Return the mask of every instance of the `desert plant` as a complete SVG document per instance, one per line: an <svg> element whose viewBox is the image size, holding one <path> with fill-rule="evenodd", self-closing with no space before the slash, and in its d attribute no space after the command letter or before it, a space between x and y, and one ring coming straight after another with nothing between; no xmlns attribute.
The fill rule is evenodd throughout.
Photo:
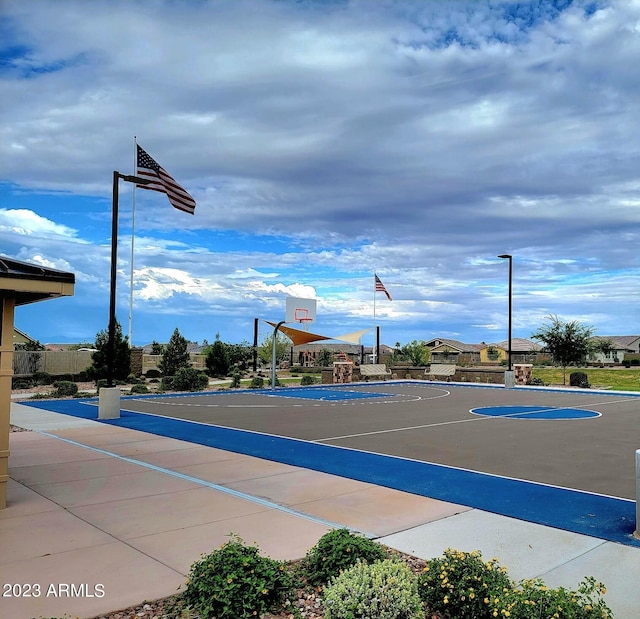
<svg viewBox="0 0 640 619"><path fill-rule="evenodd" d="M252 380L250 384L250 388L253 389L259 389L264 387L264 378L259 376L255 376Z"/></svg>
<svg viewBox="0 0 640 619"><path fill-rule="evenodd" d="M542 617L561 619L605 619L613 617L602 598L606 590L602 584L589 577L580 582L577 592L562 588L550 589L539 579L522 581L519 585L510 580L505 567L500 567L496 558L485 563L479 550L470 553L447 549L443 557L430 560L419 578L419 594L430 612L439 613L448 618L465 619L491 619L495 617L509 617L513 619L538 619Z"/></svg>
<svg viewBox="0 0 640 619"><path fill-rule="evenodd" d="M369 539L351 532L345 528L333 530L322 536L314 547L309 550L302 562L302 573L311 585L319 585L327 582L342 571L352 566L359 560L367 562L372 562L386 558L386 551L382 546Z"/></svg>
<svg viewBox="0 0 640 619"><path fill-rule="evenodd" d="M300 381L301 386L313 385L316 381L314 377L310 375L304 375L301 379L301 383Z"/></svg>
<svg viewBox="0 0 640 619"><path fill-rule="evenodd" d="M534 377L532 377L527 383L528 385L537 386L544 386L548 384L545 381L540 378Z"/></svg>
<svg viewBox="0 0 640 619"><path fill-rule="evenodd" d="M53 379L50 373L44 372L35 372L33 375L34 384L39 385L49 385L53 383Z"/></svg>
<svg viewBox="0 0 640 619"><path fill-rule="evenodd" d="M202 619L243 619L262 616L266 612L279 610L290 604L293 591L293 580L284 563L260 555L258 547L245 545L239 537L232 535L226 543L191 566L184 596L186 603L194 609Z"/></svg>
<svg viewBox="0 0 640 619"><path fill-rule="evenodd" d="M570 386L574 386L584 388L590 388L590 385L588 376L585 372L579 371L575 371L570 374Z"/></svg>
<svg viewBox="0 0 640 619"><path fill-rule="evenodd" d="M30 388L34 386L34 382L29 378L13 377L12 382L11 389L26 389Z"/></svg>
<svg viewBox="0 0 640 619"><path fill-rule="evenodd" d="M428 562L419 578L419 593L421 598L427 605L430 611L443 613L448 617L459 619L480 619L489 616L489 604L492 599L504 597L504 593L512 590L512 583L506 572L506 568L500 567L496 558L485 563L479 551L463 552L452 549L446 549L443 557L433 559Z"/></svg>
<svg viewBox="0 0 640 619"><path fill-rule="evenodd" d="M78 391L78 385L71 381L61 380L53 383L53 386L56 390L54 394L55 397L59 397L74 396Z"/></svg>
<svg viewBox="0 0 640 619"><path fill-rule="evenodd" d="M406 564L394 559L386 559L369 564L360 561L333 579L326 588L323 595L326 619L419 619L424 617L423 606L417 588L417 578Z"/></svg>
<svg viewBox="0 0 640 619"><path fill-rule="evenodd" d="M149 389L148 388L145 384L141 383L137 383L131 386L130 393L133 394L144 394L149 393Z"/></svg>
<svg viewBox="0 0 640 619"><path fill-rule="evenodd" d="M242 375L240 371L239 370L235 370L232 375L231 389L232 388L240 388Z"/></svg>
<svg viewBox="0 0 640 619"><path fill-rule="evenodd" d="M586 577L579 585L577 590L571 590L561 587L554 589L548 588L542 580L538 579L522 581L514 591L505 596L498 596L490 601L491 615L503 617L507 611L512 619L531 619L539 617L551 617L563 619L606 619L612 617L611 611L602 598L606 592L606 588L592 577Z"/></svg>
<svg viewBox="0 0 640 619"><path fill-rule="evenodd" d="M203 391L208 385L209 378L205 373L190 367L188 368L182 366L171 379L171 386L167 388L177 391ZM165 377L163 380L163 387L164 389L165 380L169 377Z"/></svg>

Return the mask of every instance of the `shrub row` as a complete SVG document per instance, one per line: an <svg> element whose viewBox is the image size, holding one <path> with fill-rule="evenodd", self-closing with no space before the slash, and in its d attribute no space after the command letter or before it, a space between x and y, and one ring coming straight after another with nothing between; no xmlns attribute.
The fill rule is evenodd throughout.
<svg viewBox="0 0 640 619"><path fill-rule="evenodd" d="M530 619L545 617L560 619L603 619L613 617L603 600L604 586L587 577L575 591L562 588L550 589L539 579L514 583L496 559L485 561L478 550L470 553L447 549L442 557L427 561L421 574L417 574L403 561L375 542L340 528L324 535L296 567L261 556L256 546L247 546L235 535L218 549L192 565L184 594L177 600L177 616L184 616L194 610L201 619L244 619L286 609L293 617L300 614L293 605L296 598L296 587L313 587L322 594L326 619L425 619L435 613L446 619L491 619L495 618Z"/></svg>

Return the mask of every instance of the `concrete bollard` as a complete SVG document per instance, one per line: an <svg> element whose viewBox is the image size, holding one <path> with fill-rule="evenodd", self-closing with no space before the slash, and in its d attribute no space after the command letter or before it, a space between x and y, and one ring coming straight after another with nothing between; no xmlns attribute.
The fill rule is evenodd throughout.
<svg viewBox="0 0 640 619"><path fill-rule="evenodd" d="M120 418L120 391L119 387L102 387L99 392L99 400L98 419L116 419Z"/></svg>
<svg viewBox="0 0 640 619"><path fill-rule="evenodd" d="M504 376L504 380L505 388L513 388L515 385L515 372L513 371L505 371Z"/></svg>
<svg viewBox="0 0 640 619"><path fill-rule="evenodd" d="M634 532L634 536L640 540L640 449L635 451L636 488L636 528Z"/></svg>

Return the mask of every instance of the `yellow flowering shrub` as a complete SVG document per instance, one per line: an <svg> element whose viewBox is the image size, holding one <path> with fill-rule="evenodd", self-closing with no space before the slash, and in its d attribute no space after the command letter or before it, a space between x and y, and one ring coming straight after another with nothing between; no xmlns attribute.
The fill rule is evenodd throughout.
<svg viewBox="0 0 640 619"><path fill-rule="evenodd" d="M496 558L484 562L479 551L468 553L447 548L443 557L429 561L419 579L419 594L431 612L440 612L445 618L466 619L610 619L614 617L602 598L606 591L605 586L590 577L583 580L575 592L561 587L554 589L549 588L540 580L527 580L517 583L510 580L506 568L499 566Z"/></svg>

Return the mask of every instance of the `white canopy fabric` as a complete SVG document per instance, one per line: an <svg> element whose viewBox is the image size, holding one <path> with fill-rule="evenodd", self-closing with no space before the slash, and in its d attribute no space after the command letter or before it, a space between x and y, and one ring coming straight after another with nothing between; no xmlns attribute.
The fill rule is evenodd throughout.
<svg viewBox="0 0 640 619"><path fill-rule="evenodd" d="M300 345L325 340L336 340L348 342L354 344L359 344L361 337L371 329L365 329L333 337L318 334L282 325L278 329L292 340L293 344L297 346ZM276 323L269 321L264 321L268 324L275 328Z"/></svg>

